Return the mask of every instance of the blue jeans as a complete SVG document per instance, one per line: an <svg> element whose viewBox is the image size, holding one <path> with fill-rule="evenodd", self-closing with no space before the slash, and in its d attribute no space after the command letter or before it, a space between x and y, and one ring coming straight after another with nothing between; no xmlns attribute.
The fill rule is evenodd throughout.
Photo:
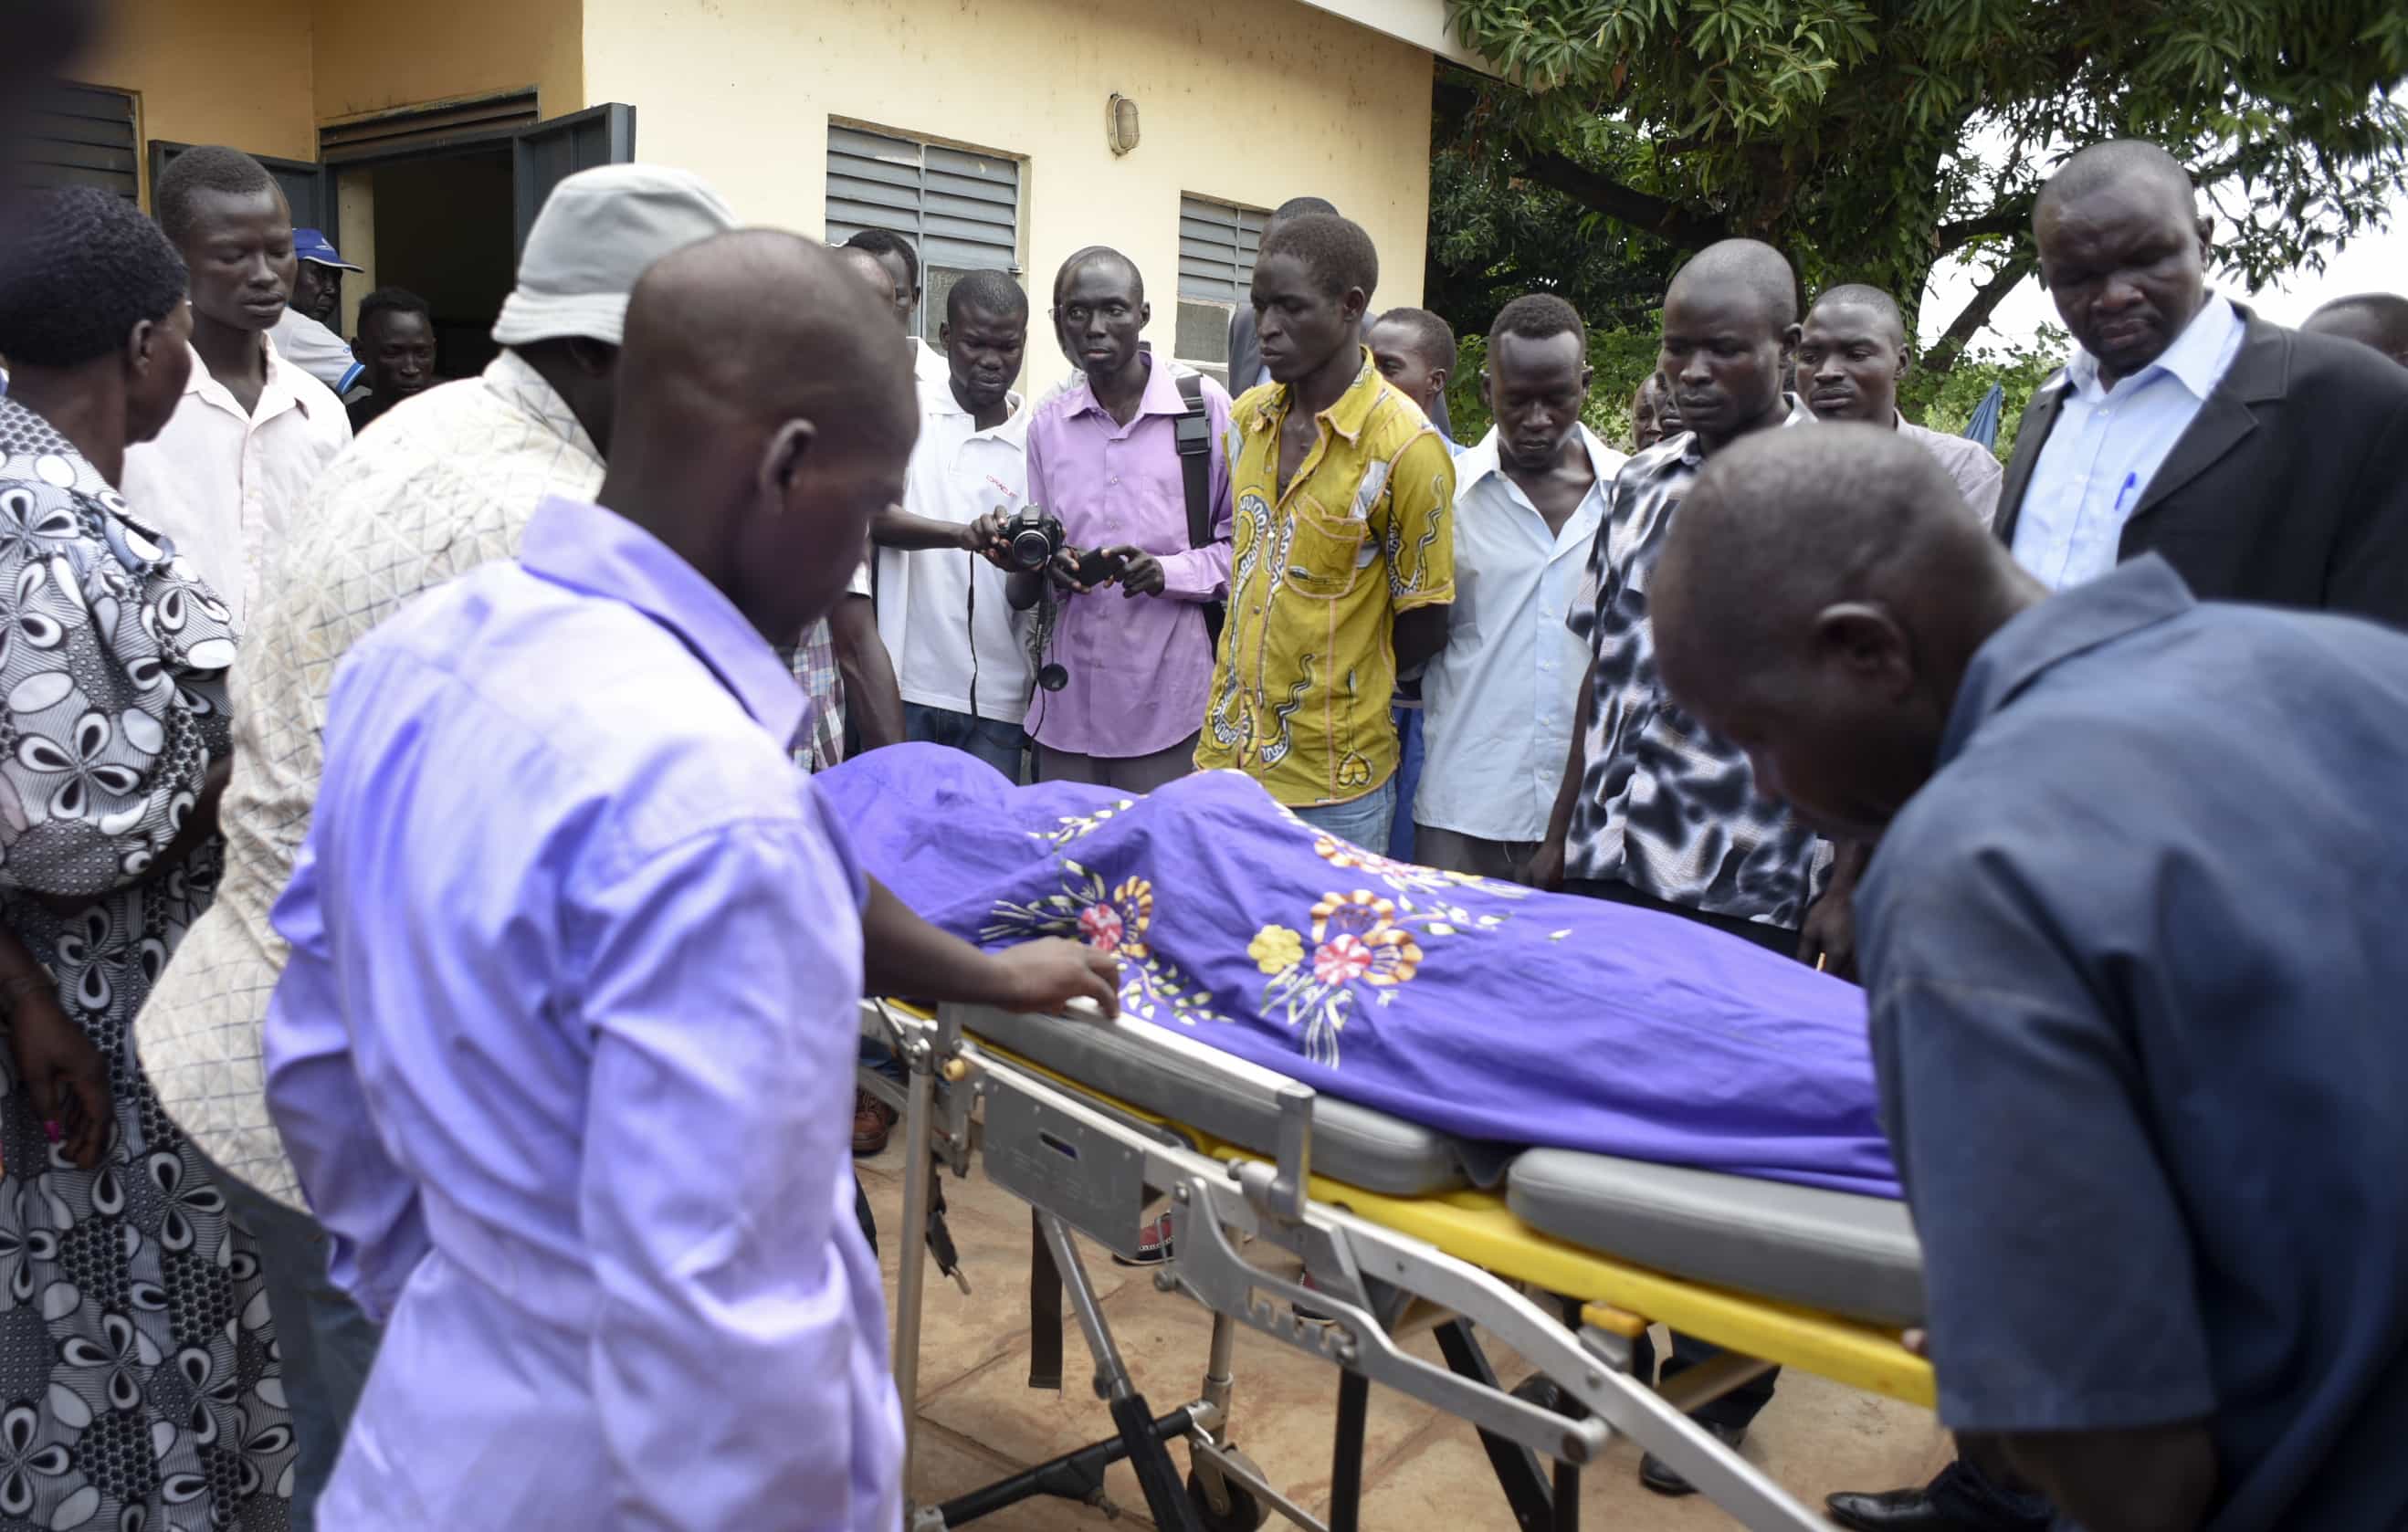
<svg viewBox="0 0 2408 1532"><path fill-rule="evenodd" d="M1340 804L1293 808L1292 811L1306 823L1369 851L1383 852L1396 814L1398 794L1398 782L1393 775L1385 783L1360 797Z"/></svg>
<svg viewBox="0 0 2408 1532"><path fill-rule="evenodd" d="M1422 707L1394 706L1391 712L1399 741L1399 765L1395 779L1398 802L1405 811L1395 814L1384 852L1391 859L1409 863L1416 861L1412 809L1425 759Z"/></svg>
<svg viewBox="0 0 2408 1532"><path fill-rule="evenodd" d="M930 742L963 750L993 766L1015 784L1024 782L1023 759L1026 742L1025 732L1018 724L979 718L974 715L907 702L904 706L907 738L914 742Z"/></svg>
<svg viewBox="0 0 2408 1532"><path fill-rule="evenodd" d="M857 1064L870 1068L880 1075L899 1084L906 1082L907 1074L892 1046L882 1038L864 1037L860 1040Z"/></svg>
<svg viewBox="0 0 2408 1532"><path fill-rule="evenodd" d="M312 1532L315 1503L330 1477L380 1339L380 1329L329 1279L327 1234L314 1220L278 1202L222 1169L217 1178L234 1221L255 1239L280 1349L286 1401L295 1435L296 1453L289 1524L294 1532Z"/></svg>

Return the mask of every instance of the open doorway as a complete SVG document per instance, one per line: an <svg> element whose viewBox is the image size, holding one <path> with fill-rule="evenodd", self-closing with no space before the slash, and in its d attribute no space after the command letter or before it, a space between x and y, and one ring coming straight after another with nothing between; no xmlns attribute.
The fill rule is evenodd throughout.
<svg viewBox="0 0 2408 1532"><path fill-rule="evenodd" d="M426 300L432 311L437 342L437 375L444 379L476 376L496 353L489 333L514 281L513 153L507 143L459 152L435 152L376 165L361 176L373 208L374 277L379 285L406 288Z"/></svg>
<svg viewBox="0 0 2408 1532"><path fill-rule="evenodd" d="M538 211L557 181L579 169L634 159L634 108L624 104L606 104L538 122L533 91L440 105L403 108L321 127L321 154L328 177L329 232L346 258L366 269L343 282L340 322L345 338L355 336L359 300L377 286L403 287L427 301L436 329L437 378L474 378L497 353L490 332L515 280L518 253Z"/></svg>

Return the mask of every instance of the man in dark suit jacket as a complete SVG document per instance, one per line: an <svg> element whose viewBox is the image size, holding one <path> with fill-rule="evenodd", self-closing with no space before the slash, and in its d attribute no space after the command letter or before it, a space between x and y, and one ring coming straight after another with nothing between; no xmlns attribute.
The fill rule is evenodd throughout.
<svg viewBox="0 0 2408 1532"><path fill-rule="evenodd" d="M2082 582L2145 551L2166 558L2199 597L2343 611L2408 627L2408 372L2357 343L2280 328L2205 288L2208 221L2199 216L2188 173L2155 145L2116 140L2074 154L2042 190L2034 213L2042 278L2081 351L2028 405L2001 492L1998 531L2028 570L2054 587ZM1840 1492L1827 1501L1834 1521L1861 1532L2041 1532L2052 1524L2051 1510L1986 1457L1949 1464L1928 1486L1877 1494ZM1850 898L1868 849L1848 847L1807 926L1844 967L1854 954Z"/></svg>
<svg viewBox="0 0 2408 1532"><path fill-rule="evenodd" d="M1233 311L1229 322L1227 390L1233 398L1266 380L1256 336L1254 316L1251 304L1240 300ZM1283 204L1267 219L1261 238L1265 244L1282 222L1305 213L1337 214L1335 207L1323 198L1300 195ZM1453 434L1445 399L1440 395L1431 422L1452 440ZM1379 315L1367 308L1362 324L1363 342L1368 346L1369 330Z"/></svg>
<svg viewBox="0 0 2408 1532"><path fill-rule="evenodd" d="M2200 596L2354 612L2408 627L2408 373L2359 344L2282 328L2234 304L2243 326L2241 346L2228 370L2135 501L2118 539L2117 563L2153 550L2168 559ZM2071 381L2061 377L2038 390L2025 414L2002 491L2000 536L2013 546L2034 468L2054 431Z"/></svg>
<svg viewBox="0 0 2408 1532"><path fill-rule="evenodd" d="M2199 596L2348 611L2408 627L2408 374L2362 346L2278 327L2206 292L2200 273L2206 237L2182 168L2150 145L2107 144L2077 154L2046 188L2035 219L2043 276L2084 353L2037 392L2026 411L2002 490L2000 534L2035 574L2055 585L2102 572L2067 559L2061 523L2099 508L2081 501L2083 483L2100 503L2111 493L2100 471L2130 465L2119 529L2107 522L2115 563L2153 550L2168 559ZM2211 337L2192 331L2225 324L2220 372L2185 368L2185 356L2206 361ZM2210 385L2193 399L2184 371ZM2162 445L2146 439L2153 425L2170 430ZM2060 523L2054 540L2037 520ZM2150 379L2153 365L2174 374Z"/></svg>

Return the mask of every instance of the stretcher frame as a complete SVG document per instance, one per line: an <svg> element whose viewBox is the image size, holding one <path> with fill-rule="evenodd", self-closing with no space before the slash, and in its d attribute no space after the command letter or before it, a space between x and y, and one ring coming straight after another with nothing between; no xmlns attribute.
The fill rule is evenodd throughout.
<svg viewBox="0 0 2408 1532"><path fill-rule="evenodd" d="M1132 1021L1107 1024L1224 1087L1250 1093L1278 1111L1277 1153L1263 1157L1104 1095L964 1031L962 1010L866 1001L863 1030L890 1041L908 1072L903 1089L864 1068L861 1082L898 1110L907 1153L893 1359L906 1431L905 1484L916 1442L920 1332L939 1167L966 1177L972 1158L1033 1210L1033 1224L1095 1362L1095 1390L1113 1414L1114 1436L937 1506L907 1506L907 1532L942 1532L1039 1494L1103 1505L1104 1468L1129 1460L1155 1525L1168 1532L1250 1530L1273 1512L1308 1532L1357 1532L1368 1384L1375 1381L1472 1424L1522 1532L1572 1532L1579 1525L1579 1475L1621 1433L1653 1453L1742 1525L1760 1532L1802 1532L1827 1524L1684 1413L1780 1364L1929 1408L1931 1370L1889 1331L1652 1272L1537 1233L1512 1216L1499 1195L1471 1191L1400 1199L1325 1180L1311 1171L1314 1093L1306 1085L1166 1030ZM1214 1316L1198 1397L1156 1416L1123 1364L1070 1232L1132 1256L1150 1195L1168 1195L1176 1258L1155 1271L1156 1288L1182 1293ZM1340 1370L1327 1521L1288 1499L1234 1444L1232 1359L1240 1323ZM1652 1320L1723 1346L1727 1353L1656 1388L1631 1375ZM1521 1388L1499 1382L1477 1337L1484 1329L1538 1369ZM1248 1260L1249 1250L1282 1251L1312 1277L1314 1288ZM1434 1328L1444 1367L1405 1351L1404 1339ZM1183 1486L1166 1449L1184 1440L1194 1468Z"/></svg>

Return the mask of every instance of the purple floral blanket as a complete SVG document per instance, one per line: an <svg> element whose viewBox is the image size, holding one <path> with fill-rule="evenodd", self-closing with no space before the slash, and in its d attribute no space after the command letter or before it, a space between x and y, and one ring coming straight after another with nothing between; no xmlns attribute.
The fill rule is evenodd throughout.
<svg viewBox="0 0 2408 1532"><path fill-rule="evenodd" d="M1895 1197L1896 1175L1878 1124L1862 992L1743 941L1664 915L1393 862L1309 828L1238 772L1201 773L1141 799L1072 783L1017 788L965 752L919 744L877 751L813 780L867 868L935 924L991 948L1046 935L1072 936L1120 954L1126 1011L1296 1077L1320 1091L1465 1138L1503 1145L1570 1148Z"/></svg>

